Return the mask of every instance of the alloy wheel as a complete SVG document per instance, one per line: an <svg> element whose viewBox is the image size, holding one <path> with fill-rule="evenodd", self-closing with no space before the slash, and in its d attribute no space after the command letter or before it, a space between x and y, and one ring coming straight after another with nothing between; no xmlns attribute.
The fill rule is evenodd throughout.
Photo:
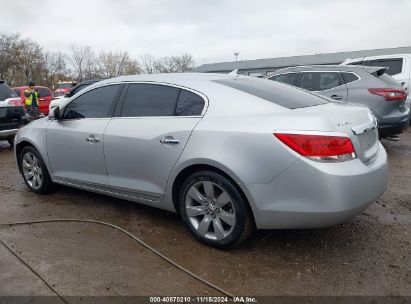
<svg viewBox="0 0 411 304"><path fill-rule="evenodd" d="M221 240L227 237L234 229L236 222L236 215L234 205L229 195L222 187L211 181L199 181L192 185L187 192L185 202L186 214L191 224L198 234L201 236L211 240Z"/></svg>
<svg viewBox="0 0 411 304"><path fill-rule="evenodd" d="M43 183L43 172L41 168L40 163L37 157L32 152L28 152L23 155L22 162L22 168L24 177L27 183L31 188L36 190L40 189Z"/></svg>

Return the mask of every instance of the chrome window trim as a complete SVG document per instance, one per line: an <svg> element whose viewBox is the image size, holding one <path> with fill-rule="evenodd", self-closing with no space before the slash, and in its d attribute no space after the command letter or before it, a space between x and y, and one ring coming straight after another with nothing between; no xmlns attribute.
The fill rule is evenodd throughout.
<svg viewBox="0 0 411 304"><path fill-rule="evenodd" d="M271 80L272 77L283 75L288 74L292 74L290 73L297 74L301 72L298 71L292 71L283 73L276 74L272 74L269 76L267 76L267 79Z"/></svg>

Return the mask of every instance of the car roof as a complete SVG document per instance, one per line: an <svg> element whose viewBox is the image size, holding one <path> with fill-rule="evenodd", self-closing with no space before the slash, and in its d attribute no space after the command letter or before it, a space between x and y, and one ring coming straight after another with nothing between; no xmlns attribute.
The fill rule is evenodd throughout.
<svg viewBox="0 0 411 304"><path fill-rule="evenodd" d="M356 58L347 58L350 62L354 61L355 62L361 61L376 60L390 59L407 56L411 56L411 54L409 53L400 53L398 54L382 55L368 56Z"/></svg>
<svg viewBox="0 0 411 304"><path fill-rule="evenodd" d="M157 74L141 74L125 76L121 76L100 81L96 83L89 86L90 89L103 85L107 84L111 84L129 82L152 82L161 83L180 86L187 87L192 89L201 91L204 86L205 85L215 80L230 79L234 79L237 77L249 77L239 75L211 73L159 73Z"/></svg>
<svg viewBox="0 0 411 304"><path fill-rule="evenodd" d="M388 69L385 67L365 66L357 65L309 65L305 66L299 66L284 68L276 71L272 73L267 77L269 77L280 74L288 73L292 72L309 71L342 71L351 72L366 71L370 73L380 70L384 69L384 70Z"/></svg>
<svg viewBox="0 0 411 304"><path fill-rule="evenodd" d="M102 78L104 79L91 79L82 81L78 83L77 83L76 87L77 86L85 84L90 84L98 82L104 80L108 79L106 78Z"/></svg>
<svg viewBox="0 0 411 304"><path fill-rule="evenodd" d="M21 86L17 87L12 87L12 89L22 89L30 87L28 86ZM45 88L49 90L51 90L47 87L43 86L37 86L37 85L33 87L38 88Z"/></svg>

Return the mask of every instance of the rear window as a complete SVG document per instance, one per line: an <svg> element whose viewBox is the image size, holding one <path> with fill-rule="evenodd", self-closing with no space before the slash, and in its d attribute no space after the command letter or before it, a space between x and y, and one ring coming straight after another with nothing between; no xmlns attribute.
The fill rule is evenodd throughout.
<svg viewBox="0 0 411 304"><path fill-rule="evenodd" d="M51 96L51 94L50 90L49 90L46 88L35 88L37 89L39 93L39 97L46 97Z"/></svg>
<svg viewBox="0 0 411 304"><path fill-rule="evenodd" d="M403 59L401 58L390 58L388 59L364 60L362 61L349 63L349 65L359 65L370 66L385 67L387 68L386 73L389 75L393 75L400 74L402 71L403 63Z"/></svg>
<svg viewBox="0 0 411 304"><path fill-rule="evenodd" d="M293 109L314 106L328 103L329 101L306 92L299 89L295 88L273 81L261 79L247 78L237 78L235 79L214 80L214 82L233 88L252 95L266 100L286 108Z"/></svg>
<svg viewBox="0 0 411 304"><path fill-rule="evenodd" d="M17 97L16 93L3 81L0 81L0 101L2 101L9 98L16 97Z"/></svg>

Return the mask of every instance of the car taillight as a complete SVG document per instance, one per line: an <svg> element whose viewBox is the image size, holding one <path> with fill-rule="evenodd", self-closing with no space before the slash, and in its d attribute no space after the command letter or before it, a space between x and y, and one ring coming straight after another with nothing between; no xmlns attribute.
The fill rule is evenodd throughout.
<svg viewBox="0 0 411 304"><path fill-rule="evenodd" d="M374 88L368 89L368 91L372 94L381 96L385 98L385 100L390 101L405 101L407 97L407 93L404 90L392 89Z"/></svg>
<svg viewBox="0 0 411 304"><path fill-rule="evenodd" d="M356 158L355 150L349 137L321 135L299 134L277 133L273 135L290 148L301 155L316 161L333 162L339 162L349 160Z"/></svg>
<svg viewBox="0 0 411 304"><path fill-rule="evenodd" d="M22 100L20 99L22 98L11 98L9 99L8 100L8 105L11 106L22 106L23 104Z"/></svg>

